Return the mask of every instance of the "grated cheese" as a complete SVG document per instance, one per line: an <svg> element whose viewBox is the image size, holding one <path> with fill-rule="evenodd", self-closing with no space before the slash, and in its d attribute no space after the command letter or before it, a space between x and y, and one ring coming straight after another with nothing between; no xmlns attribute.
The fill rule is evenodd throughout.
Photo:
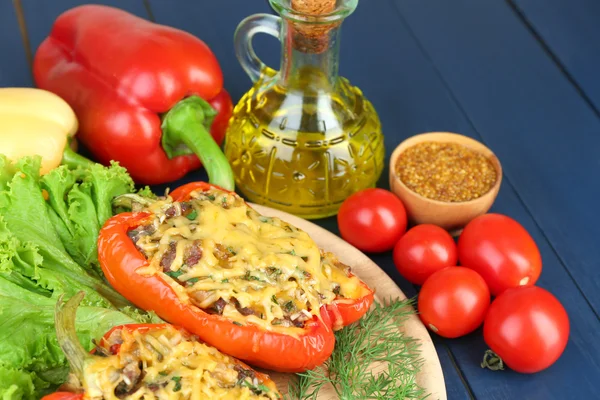
<svg viewBox="0 0 600 400"><path fill-rule="evenodd" d="M259 386L257 378L240 376L236 368L237 362L232 358L207 345L190 338L186 339L172 325L165 328L142 332L125 330L115 331L123 341L118 354L105 357L97 356L85 366L83 388L86 394L86 399L95 400L118 400L118 386L132 382L124 371L130 366L142 365L142 372L131 387L130 392L125 393L127 399L161 400L184 399L225 399L230 400L245 399L249 400L260 399L271 400L281 398L274 387Z"/></svg>
<svg viewBox="0 0 600 400"><path fill-rule="evenodd" d="M139 269L138 273L146 275L160 274L175 290L181 301L206 310L220 298L226 302L221 315L240 324L255 324L267 330L284 332L293 335L303 330L283 320L292 316L301 316L304 320L320 316L319 308L337 298L356 299L366 293L358 278L348 275L344 267L333 254L322 252L307 233L277 218L265 217L248 206L239 196L215 189L193 192L190 200L184 203L174 203L171 198L155 202L146 209L154 215L154 220L148 224L156 229L137 238L136 245L150 260L149 266ZM186 259L186 253L195 246L202 256L190 263ZM253 315L243 315L238 308L250 309ZM175 243L175 253L171 255L173 243ZM240 304L234 307L234 301Z"/></svg>

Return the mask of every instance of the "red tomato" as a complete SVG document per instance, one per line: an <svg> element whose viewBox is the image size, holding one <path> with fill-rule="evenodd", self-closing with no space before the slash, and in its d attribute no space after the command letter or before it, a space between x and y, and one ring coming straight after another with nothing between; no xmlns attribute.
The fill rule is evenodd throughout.
<svg viewBox="0 0 600 400"><path fill-rule="evenodd" d="M475 270L484 278L494 296L498 295L507 289L522 286L533 286L540 276L542 265L541 255L537 246L533 239L525 229L516 221L506 216L498 214L485 214L474 219L465 227L458 241L458 257L461 265Z"/></svg>
<svg viewBox="0 0 600 400"><path fill-rule="evenodd" d="M535 373L547 368L555 362L562 354L567 344L570 329L568 316L563 306L551 293L539 287L534 286L509 289L496 298L490 307L484 323L484 339L487 344L504 362L509 368L522 373Z"/></svg>
<svg viewBox="0 0 600 400"><path fill-rule="evenodd" d="M391 192L377 188L372 188L357 192L346 199L341 206L337 217L338 225L342 238L359 249L368 252L381 252L391 250L406 230L407 220L405 208L401 200Z"/></svg>
<svg viewBox="0 0 600 400"><path fill-rule="evenodd" d="M418 309L421 320L429 329L446 338L455 338L468 334L480 326L484 319L487 310L490 304L490 292L483 278L476 272L470 269L461 267L449 267L434 273L424 283L418 297Z"/></svg>
<svg viewBox="0 0 600 400"><path fill-rule="evenodd" d="M457 250L455 242L449 233L443 229L437 226L429 224L422 224L412 228L402 236L394 248L393 257L396 267L400 274L410 282L415 284L422 285L429 276L435 272L449 266L455 266L457 262Z"/></svg>

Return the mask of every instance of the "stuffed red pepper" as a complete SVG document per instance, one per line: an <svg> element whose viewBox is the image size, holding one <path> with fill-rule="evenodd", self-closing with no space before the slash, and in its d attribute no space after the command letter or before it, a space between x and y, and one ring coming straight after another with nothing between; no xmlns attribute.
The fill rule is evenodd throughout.
<svg viewBox="0 0 600 400"><path fill-rule="evenodd" d="M56 327L58 340L71 365L71 379L56 393L46 396L41 400L107 400L128 398L133 399L180 399L184 400L217 399L275 400L282 398L273 381L266 375L255 371L243 363L203 343L184 329L167 324L141 324L116 326L97 342L91 354L87 353L78 341L75 329L75 315L77 306L83 297L81 292L64 305L61 298L57 304Z"/></svg>
<svg viewBox="0 0 600 400"><path fill-rule="evenodd" d="M154 311L163 319L186 328L211 345L226 353L254 365L284 372L296 372L311 369L325 361L333 350L335 339L333 331L358 320L372 304L374 293L331 253L322 252L307 233L277 218L262 216L248 205L236 194L202 182L195 182L179 188L166 198L148 202L141 211L119 214L109 220L101 231L98 244L100 264L109 282L128 299L141 308Z"/></svg>

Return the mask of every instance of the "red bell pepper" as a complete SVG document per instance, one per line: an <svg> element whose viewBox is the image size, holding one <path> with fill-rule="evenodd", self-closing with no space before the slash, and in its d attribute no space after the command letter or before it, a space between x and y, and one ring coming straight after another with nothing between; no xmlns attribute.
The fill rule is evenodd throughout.
<svg viewBox="0 0 600 400"><path fill-rule="evenodd" d="M110 345L111 335L116 331L124 331L145 333L152 330L161 330L171 327L179 331L185 340L195 340L189 332L183 328L167 324L129 324L112 327L100 340L98 346L88 354L80 344L76 333L75 324L76 309L84 296L84 292L80 292L64 304L61 296L57 302L55 318L57 338L61 347L71 366L71 372L82 382L86 382L86 365L95 362L96 348L102 347L105 353L116 355L121 351L121 344ZM250 370L257 379L260 385L264 386L280 399L280 395L274 382L265 374L252 370L249 366L238 360L231 360L245 370ZM64 391L60 391L45 396L41 400L82 400L87 398L85 393L75 393Z"/></svg>
<svg viewBox="0 0 600 400"><path fill-rule="evenodd" d="M74 109L80 124L78 138L94 155L99 162L107 163L114 159L127 169L136 182L146 184L159 184L176 180L204 164L211 182L233 190L233 173L220 147L233 108L230 96L223 88L222 72L215 56L204 42L188 33L169 27L156 24L115 8L97 5L84 5L66 11L57 18L48 37L42 42L35 55L33 68L35 84L60 96Z"/></svg>
<svg viewBox="0 0 600 400"><path fill-rule="evenodd" d="M110 284L119 292L138 307L156 312L160 317L169 322L183 327L197 335L205 342L228 354L254 365L282 372L299 372L314 368L324 362L330 355L334 348L335 338L333 331L358 320L369 308L373 301L373 291L361 282L365 289L365 295L357 299L340 299L320 309L320 319L315 316L304 324L304 333L296 337L277 332L270 332L253 325L240 326L220 315L206 313L197 307L182 303L174 289L158 275L141 275L136 272L138 268L147 266L149 262L137 249L127 233L143 224L151 216L147 212L138 213L121 213L108 220L100 232L98 243L99 260L103 271ZM206 190L216 186L201 182L194 182L175 189L171 194L174 202L187 201L194 190Z"/></svg>
<svg viewBox="0 0 600 400"><path fill-rule="evenodd" d="M82 393L60 392L57 392L50 394L43 397L42 400L83 400L83 395Z"/></svg>

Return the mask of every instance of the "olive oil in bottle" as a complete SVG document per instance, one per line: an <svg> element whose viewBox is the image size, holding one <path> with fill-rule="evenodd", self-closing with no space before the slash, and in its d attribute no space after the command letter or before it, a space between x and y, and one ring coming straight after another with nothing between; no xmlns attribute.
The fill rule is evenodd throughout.
<svg viewBox="0 0 600 400"><path fill-rule="evenodd" d="M282 16L261 15L251 16L241 23L236 34L236 50L242 64L255 83L236 105L227 133L225 151L234 171L237 187L250 201L269 206L306 218L319 218L336 214L342 202L355 191L374 186L383 169L384 147L379 119L375 110L359 89L337 75L340 26L342 20L353 11L357 1L342 1L326 16L314 16L310 18L292 7L290 0L270 0L273 6ZM276 72L265 66L258 60L249 46L252 35L257 31L268 32L281 37L283 45L281 70ZM318 18L326 18L326 24Z"/></svg>

